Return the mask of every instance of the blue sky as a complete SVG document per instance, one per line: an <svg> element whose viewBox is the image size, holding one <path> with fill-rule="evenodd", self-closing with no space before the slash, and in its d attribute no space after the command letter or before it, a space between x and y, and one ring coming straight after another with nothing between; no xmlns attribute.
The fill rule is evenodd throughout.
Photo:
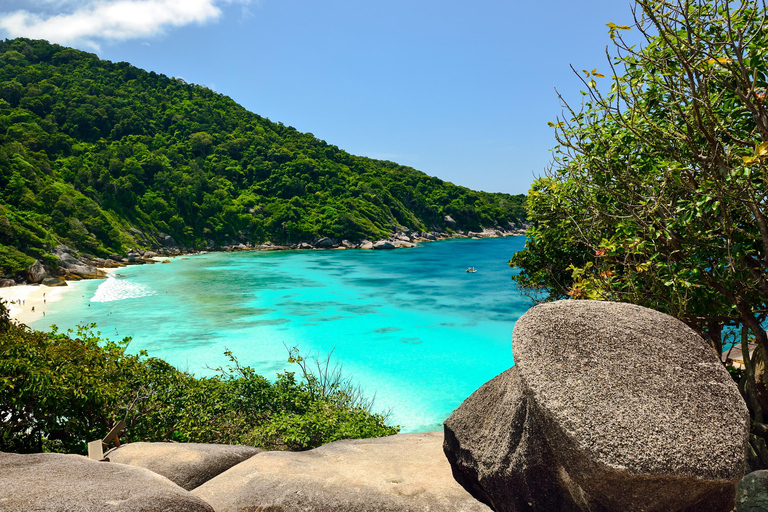
<svg viewBox="0 0 768 512"><path fill-rule="evenodd" d="M37 37L92 52L107 60L120 61L216 89L256 113L310 133L353 154L395 161L460 185L492 192L526 193L534 177L545 171L555 142L548 124L561 113L555 87L571 101L580 102L580 84L569 68L606 70L607 23L630 24L631 12L629 0L606 0L519 2L508 0L476 0L472 2L421 0L114 0L3 0L0 4L0 37Z"/></svg>

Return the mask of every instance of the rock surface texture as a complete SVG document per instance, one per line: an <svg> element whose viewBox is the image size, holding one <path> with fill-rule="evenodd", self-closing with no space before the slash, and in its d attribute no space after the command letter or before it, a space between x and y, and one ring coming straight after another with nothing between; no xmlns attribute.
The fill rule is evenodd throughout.
<svg viewBox="0 0 768 512"><path fill-rule="evenodd" d="M82 456L46 453L25 455L0 453L0 509L4 512L59 512L63 511L96 512L213 512L210 506L165 478L145 469L117 464L97 462Z"/></svg>
<svg viewBox="0 0 768 512"><path fill-rule="evenodd" d="M449 465L441 451L443 434L437 433L405 434L375 439L337 441L306 452L261 452L194 490L193 494L211 504L216 512L264 511L285 512L311 511L316 512L357 512L367 511L386 512L403 511L488 512L488 508L474 499L452 479Z"/></svg>
<svg viewBox="0 0 768 512"><path fill-rule="evenodd" d="M693 330L672 317L635 305L596 301L564 301L535 306L516 322L512 340L516 366L487 383L465 401L445 423L445 450L457 480L476 497L498 511L590 510L594 511L731 511L734 505L736 486L744 473L749 415L736 387L710 347Z"/></svg>
<svg viewBox="0 0 768 512"><path fill-rule="evenodd" d="M228 469L262 451L255 447L214 444L190 443L154 443L138 442L123 445L104 454L111 462L145 468L167 478L186 490L192 490Z"/></svg>
<svg viewBox="0 0 768 512"><path fill-rule="evenodd" d="M40 261L36 260L30 267L26 269L26 274L27 280L31 283L39 283L43 281L48 275L45 269Z"/></svg>
<svg viewBox="0 0 768 512"><path fill-rule="evenodd" d="M759 470L749 474L739 483L736 512L765 512L768 508L768 470Z"/></svg>
<svg viewBox="0 0 768 512"><path fill-rule="evenodd" d="M58 263L63 276L69 279L95 279L105 277L105 273L93 266L85 263L73 255L73 250L64 245L59 245L53 252L58 259Z"/></svg>

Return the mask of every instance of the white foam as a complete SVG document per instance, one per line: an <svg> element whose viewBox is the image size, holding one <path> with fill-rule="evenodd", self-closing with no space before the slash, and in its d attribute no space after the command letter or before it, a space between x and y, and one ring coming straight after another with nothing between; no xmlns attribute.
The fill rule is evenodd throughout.
<svg viewBox="0 0 768 512"><path fill-rule="evenodd" d="M145 285L134 282L129 279L110 277L100 284L90 302L106 302L157 295L157 292Z"/></svg>

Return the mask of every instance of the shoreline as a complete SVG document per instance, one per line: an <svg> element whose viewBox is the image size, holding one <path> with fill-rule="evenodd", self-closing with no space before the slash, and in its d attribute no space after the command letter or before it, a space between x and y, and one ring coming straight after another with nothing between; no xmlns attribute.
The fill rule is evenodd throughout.
<svg viewBox="0 0 768 512"><path fill-rule="evenodd" d="M0 288L0 300L5 301L8 309L10 319L18 324L28 325L32 322L45 318L46 305L57 302L67 293L77 290L78 284L86 280L67 281L67 286L58 286L52 287L40 284L29 284ZM100 268L107 274L117 270L117 268Z"/></svg>
<svg viewBox="0 0 768 512"><path fill-rule="evenodd" d="M47 304L59 301L66 292L75 290L80 282L93 279L86 278L82 280L68 280L66 286L48 286L40 284L21 284L0 288L0 301L6 301L10 319L16 323L25 325L44 318ZM319 247L308 244L296 244L292 246L276 245L268 241L263 244L251 245L228 246L170 254L154 255L144 258L143 253L152 251L139 251L141 256L128 264L149 264L164 263L170 258L217 252L276 251L307 250L334 250L345 249L368 250L380 250L371 241L369 246L346 247L338 243L328 247ZM455 233L450 235L442 233L433 240L420 237L412 242L393 237L375 242L390 242L390 246L382 249L412 248L421 243L461 239L505 238L511 236L523 236L524 232L516 232L489 230L483 232L463 234ZM125 265L122 261L120 266L107 268L99 267L107 276Z"/></svg>

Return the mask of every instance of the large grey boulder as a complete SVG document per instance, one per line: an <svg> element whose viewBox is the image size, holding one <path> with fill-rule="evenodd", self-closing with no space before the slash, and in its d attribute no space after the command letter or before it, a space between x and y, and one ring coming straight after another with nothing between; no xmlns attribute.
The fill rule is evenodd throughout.
<svg viewBox="0 0 768 512"><path fill-rule="evenodd" d="M335 240L332 239L327 237L323 237L315 241L314 247L319 248L331 248L336 244Z"/></svg>
<svg viewBox="0 0 768 512"><path fill-rule="evenodd" d="M157 240L163 247L171 249L174 248L178 248L178 244L172 236L161 232L159 232L157 236Z"/></svg>
<svg viewBox="0 0 768 512"><path fill-rule="evenodd" d="M496 510L521 511L525 510L556 511L578 510L560 490L555 470L557 463L546 442L539 434L540 427L531 410L532 402L526 398L517 367L513 367L482 386L465 401L444 424L445 435L444 450L452 468L455 479L476 498Z"/></svg>
<svg viewBox="0 0 768 512"><path fill-rule="evenodd" d="M366 511L387 512L403 511L418 512L436 511L455 512L488 512L488 508L474 499L452 479L450 467L442 453L442 433L405 434L375 439L338 441L306 452L263 452L235 466L191 492L212 505L216 512L265 511L296 512L303 511L324 512Z"/></svg>
<svg viewBox="0 0 768 512"><path fill-rule="evenodd" d="M738 485L737 505L736 512L765 512L768 508L768 470L759 470L746 475Z"/></svg>
<svg viewBox="0 0 768 512"><path fill-rule="evenodd" d="M0 453L0 509L4 512L59 512L63 511L98 512L213 512L210 506L164 477L142 468L94 461L82 456L46 453L25 455Z"/></svg>
<svg viewBox="0 0 768 512"><path fill-rule="evenodd" d="M45 269L40 261L34 260L36 261L25 270L27 280L32 283L39 283L43 281L48 275Z"/></svg>
<svg viewBox="0 0 768 512"><path fill-rule="evenodd" d="M712 349L692 329L672 317L634 305L595 301L562 301L534 307L516 322L512 340L516 369L499 376L471 397L446 422L446 452L459 481L496 510L551 510L552 505L528 504L522 496L559 492L560 510L627 511L733 510L736 485L743 475L750 417L739 392ZM551 471L543 477L530 478L531 473L549 467ZM531 458L532 447L538 449L541 462Z"/></svg>
<svg viewBox="0 0 768 512"><path fill-rule="evenodd" d="M73 250L64 245L59 245L54 250L54 254L59 260L59 265L67 278L83 278L87 279L98 278L102 278L106 276L104 272L93 266L87 264L77 258L73 254Z"/></svg>
<svg viewBox="0 0 768 512"><path fill-rule="evenodd" d="M239 463L262 451L256 447L231 445L192 443L136 442L122 445L109 451L105 455L111 462L142 467L161 475L187 490L191 490Z"/></svg>
<svg viewBox="0 0 768 512"><path fill-rule="evenodd" d="M42 280L41 284L47 286L51 287L62 286L68 286L65 280L58 277L47 277Z"/></svg>
<svg viewBox="0 0 768 512"><path fill-rule="evenodd" d="M392 242L388 240L378 240L380 241L376 241L373 245L373 249L378 250L388 250L395 249L395 244Z"/></svg>

